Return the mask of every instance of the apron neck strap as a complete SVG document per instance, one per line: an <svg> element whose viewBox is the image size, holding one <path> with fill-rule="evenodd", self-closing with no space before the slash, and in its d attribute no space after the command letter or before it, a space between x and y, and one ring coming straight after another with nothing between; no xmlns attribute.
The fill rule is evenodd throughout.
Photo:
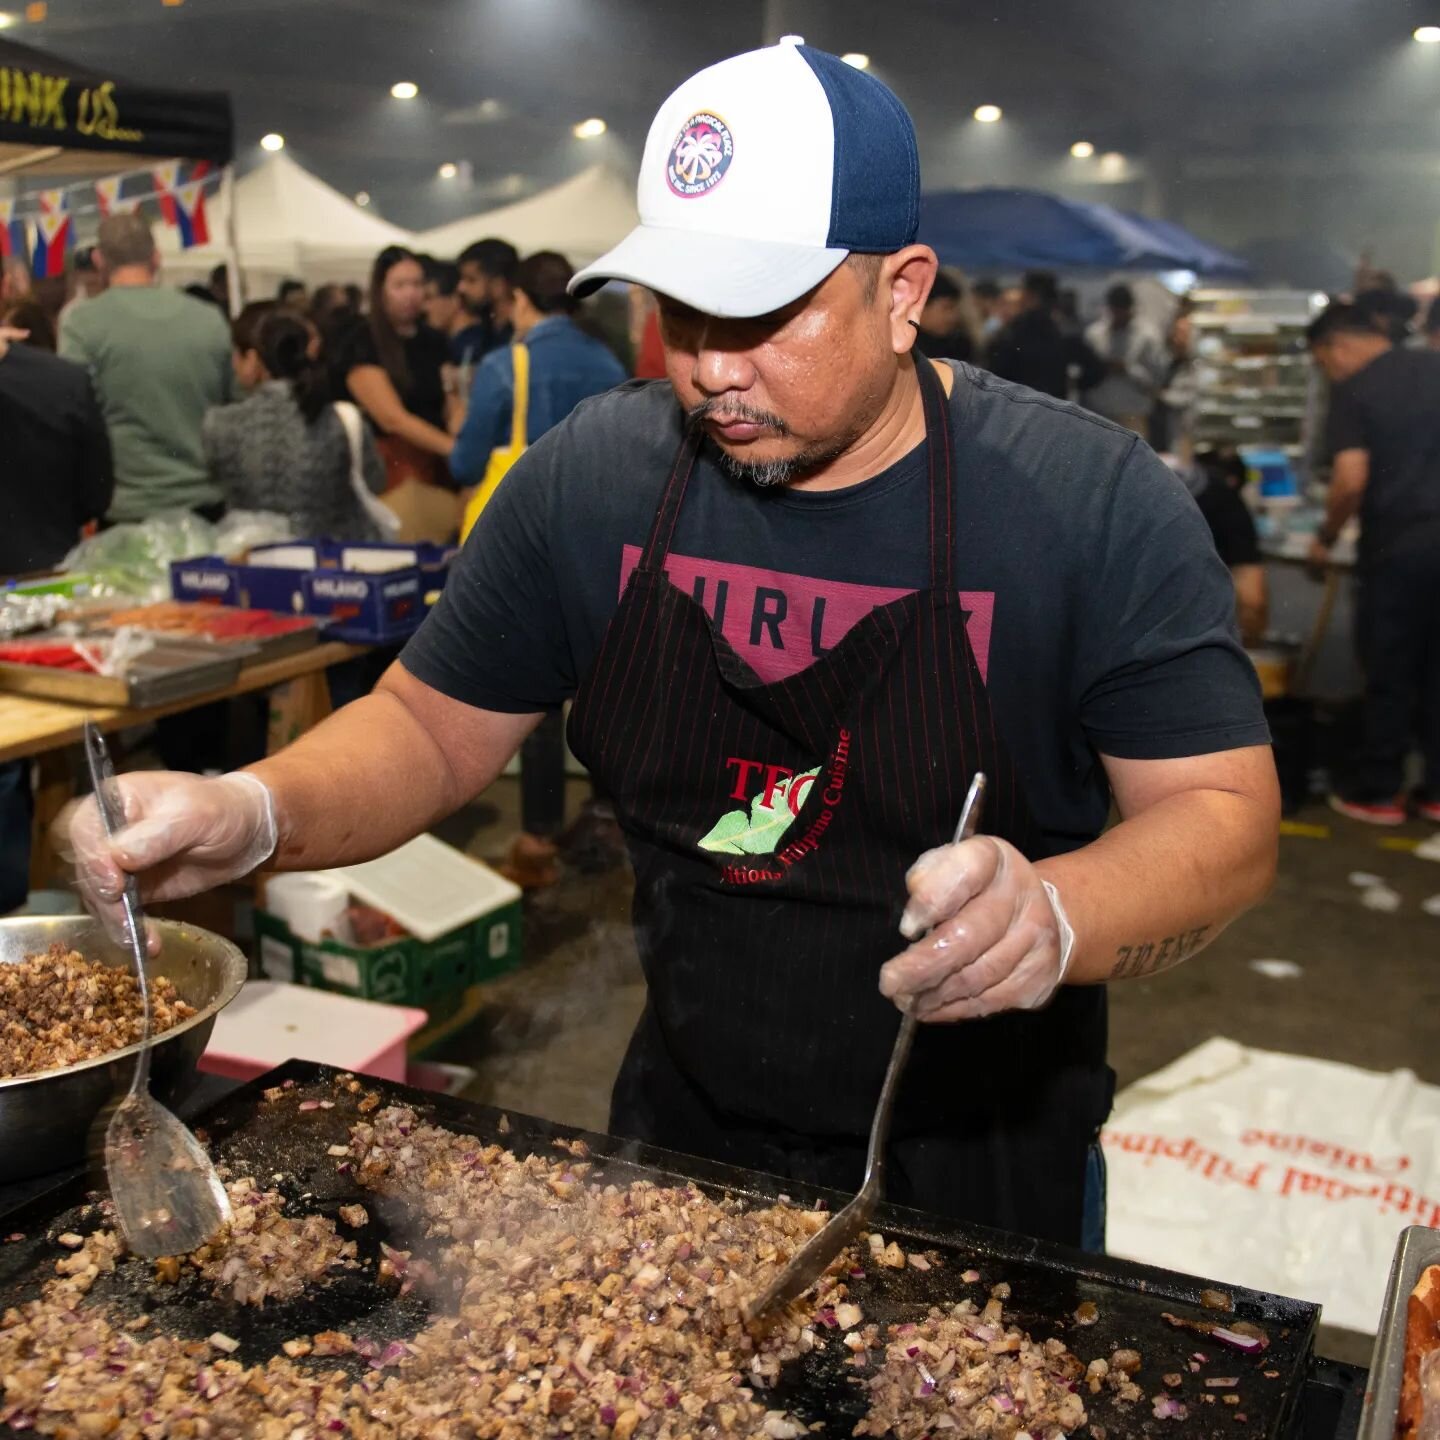
<svg viewBox="0 0 1440 1440"><path fill-rule="evenodd" d="M702 432L699 424L689 424L676 454L641 556L638 569L661 572L668 554L681 507L702 439Z"/></svg>
<svg viewBox="0 0 1440 1440"><path fill-rule="evenodd" d="M933 364L925 356L914 354L925 422L930 509L931 587L947 595L953 590L954 548L953 530L954 494L953 457L947 396ZM639 562L639 568L650 571L663 570L703 434L698 424L687 428L678 449Z"/></svg>

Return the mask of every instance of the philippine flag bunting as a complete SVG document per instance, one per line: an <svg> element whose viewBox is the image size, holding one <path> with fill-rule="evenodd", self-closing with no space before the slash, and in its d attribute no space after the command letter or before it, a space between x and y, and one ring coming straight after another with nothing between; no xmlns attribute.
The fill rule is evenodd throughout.
<svg viewBox="0 0 1440 1440"><path fill-rule="evenodd" d="M66 255L73 239L72 218L67 214L48 213L37 217L35 224L35 240L31 264L32 274L38 279L63 275Z"/></svg>
<svg viewBox="0 0 1440 1440"><path fill-rule="evenodd" d="M162 215L166 223L173 226L178 223L174 194L179 178L180 166L178 161L169 161L153 168L152 179Z"/></svg>
<svg viewBox="0 0 1440 1440"><path fill-rule="evenodd" d="M122 176L115 176L96 180L95 187L98 209L103 218L117 212L119 206Z"/></svg>
<svg viewBox="0 0 1440 1440"><path fill-rule="evenodd" d="M27 240L27 221L14 215L15 201L11 199L0 199L0 258L7 258L11 256L29 256L29 247Z"/></svg>
<svg viewBox="0 0 1440 1440"><path fill-rule="evenodd" d="M182 248L186 249L207 244L209 240L208 220L206 215L204 185L200 182L193 182L177 189L174 193L175 208Z"/></svg>

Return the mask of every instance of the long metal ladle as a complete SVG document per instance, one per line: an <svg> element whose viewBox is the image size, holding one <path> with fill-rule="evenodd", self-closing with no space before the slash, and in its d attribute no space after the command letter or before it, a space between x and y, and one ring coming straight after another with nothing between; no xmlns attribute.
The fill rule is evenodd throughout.
<svg viewBox="0 0 1440 1440"><path fill-rule="evenodd" d="M130 1250L147 1258L188 1253L208 1241L231 1214L228 1198L210 1158L190 1129L150 1094L149 1083L153 1025L146 962L146 926L136 878L127 874L122 897L128 939L142 1003L142 1035L129 1088L111 1116L105 1132L104 1157L111 1198ZM123 804L106 744L98 729L87 720L84 739L93 787L106 834L113 837L126 825Z"/></svg>

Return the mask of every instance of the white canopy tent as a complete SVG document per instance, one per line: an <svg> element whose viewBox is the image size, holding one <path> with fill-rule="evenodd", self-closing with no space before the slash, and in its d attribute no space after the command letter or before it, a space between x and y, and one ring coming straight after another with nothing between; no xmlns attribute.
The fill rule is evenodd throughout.
<svg viewBox="0 0 1440 1440"><path fill-rule="evenodd" d="M562 183L519 202L447 224L412 237L420 251L451 260L476 239L494 237L509 241L524 255L542 249L560 250L577 267L597 258L621 240L638 223L633 180L600 163Z"/></svg>
<svg viewBox="0 0 1440 1440"><path fill-rule="evenodd" d="M365 283L375 255L388 244L415 245L412 234L365 211L280 151L234 183L236 240L248 298L269 298L281 279L293 276L313 286L328 281ZM165 278L176 285L202 279L226 258L224 248L215 243L181 251L174 229L158 227L156 234L164 259ZM210 234L217 238L226 234L227 215L223 196L208 200Z"/></svg>

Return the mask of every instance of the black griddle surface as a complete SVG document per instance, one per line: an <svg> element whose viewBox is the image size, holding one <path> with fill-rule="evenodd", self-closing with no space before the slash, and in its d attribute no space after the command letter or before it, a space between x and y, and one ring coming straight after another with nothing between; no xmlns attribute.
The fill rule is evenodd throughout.
<svg viewBox="0 0 1440 1440"><path fill-rule="evenodd" d="M1005 1315L1037 1339L1059 1337L1086 1362L1130 1346L1145 1362L1136 1378L1147 1399L1131 1407L1118 1406L1109 1393L1085 1398L1091 1426L1102 1426L1111 1440L1133 1436L1194 1440L1280 1440L1290 1432L1306 1380L1319 1306L931 1217L898 1207L882 1205L873 1226L908 1251L937 1250L942 1262L928 1271L882 1269L862 1260L866 1278L850 1281L851 1297L879 1325L921 1320L931 1305L986 1299L989 1287L1004 1280L1013 1288ZM361 1202L372 1222L356 1233L363 1267L290 1302L255 1309L215 1299L195 1276L171 1287L152 1284L150 1266L132 1259L96 1283L89 1298L129 1315L145 1309L154 1315L145 1337L162 1330L197 1339L220 1330L241 1342L235 1359L260 1364L290 1337L333 1328L382 1341L411 1336L427 1321L427 1307L416 1295L399 1296L373 1279L380 1241L393 1239L374 1197L359 1188L325 1151L347 1139L356 1097L334 1089L332 1068L292 1060L220 1101L198 1121L218 1161L285 1195L292 1213L334 1213L342 1203ZM599 1171L616 1184L645 1178L766 1204L785 1192L798 1204L841 1206L850 1196L798 1188L779 1179L510 1113L505 1132L500 1111L389 1082L360 1077L384 1102L411 1106L425 1119L523 1154L556 1154L554 1140L584 1138ZM34 1297L61 1253L51 1237L68 1229L85 1233L103 1223L92 1178L81 1177L0 1218L0 1237L18 1232L26 1238L0 1244L0 1309ZM772 1399L807 1422L824 1421L827 1434L847 1437L866 1409L865 1396L837 1334L823 1350L789 1364ZM1162 1312L1209 1322L1218 1317L1198 1304L1203 1288L1223 1288L1234 1300L1232 1317L1262 1326L1271 1346L1257 1358L1164 1323ZM1171 1371L1184 1377L1176 1395L1190 1407L1186 1420L1155 1420L1149 1401ZM1241 1376L1238 1391L1206 1392L1204 1376ZM1080 1328L1071 1317L1084 1300L1097 1305L1099 1322ZM284 1100L265 1103L261 1091L289 1080L296 1083ZM343 1356L318 1363L361 1373L366 1362ZM298 1111L303 1098L335 1100L333 1110ZM1196 1350L1210 1358L1197 1376L1186 1363ZM959 1277L970 1267L981 1272L980 1285L965 1285ZM392 1242L423 1253L412 1237L395 1236ZM1240 1394L1236 1408L1220 1401L1224 1393Z"/></svg>

